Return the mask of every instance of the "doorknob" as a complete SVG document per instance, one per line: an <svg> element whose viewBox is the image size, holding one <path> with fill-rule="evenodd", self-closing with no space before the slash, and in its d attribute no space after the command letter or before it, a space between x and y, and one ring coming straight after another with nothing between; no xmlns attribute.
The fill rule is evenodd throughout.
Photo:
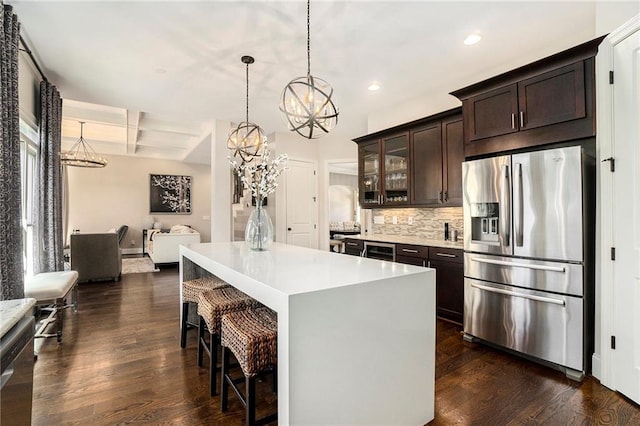
<svg viewBox="0 0 640 426"><path fill-rule="evenodd" d="M287 230L290 231L293 229L290 227L288 227Z"/></svg>

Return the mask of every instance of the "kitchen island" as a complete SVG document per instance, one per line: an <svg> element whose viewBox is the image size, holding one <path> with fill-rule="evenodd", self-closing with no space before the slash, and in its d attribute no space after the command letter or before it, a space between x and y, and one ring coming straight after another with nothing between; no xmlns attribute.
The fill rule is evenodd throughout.
<svg viewBox="0 0 640 426"><path fill-rule="evenodd" d="M214 274L278 313L278 405L279 425L322 424L376 425L425 424L434 418L435 307L435 274L432 269L386 262L276 243L271 246L269 251L253 252L243 242L228 243L204 243L180 247L180 281L208 274Z"/></svg>

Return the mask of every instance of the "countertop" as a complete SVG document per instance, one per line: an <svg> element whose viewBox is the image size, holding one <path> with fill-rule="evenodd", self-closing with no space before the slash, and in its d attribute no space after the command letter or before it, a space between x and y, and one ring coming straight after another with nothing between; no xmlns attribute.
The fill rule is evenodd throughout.
<svg viewBox="0 0 640 426"><path fill-rule="evenodd" d="M352 235L346 236L346 238L353 239L358 239L368 241L387 242L389 243L417 245L444 248L464 249L464 244L462 240L459 240L455 242L440 240L432 240L414 236L405 236L381 234L361 234L359 235Z"/></svg>
<svg viewBox="0 0 640 426"><path fill-rule="evenodd" d="M25 298L23 299L17 299L0 301L0 336L4 336L19 320L32 311L37 299L29 298Z"/></svg>

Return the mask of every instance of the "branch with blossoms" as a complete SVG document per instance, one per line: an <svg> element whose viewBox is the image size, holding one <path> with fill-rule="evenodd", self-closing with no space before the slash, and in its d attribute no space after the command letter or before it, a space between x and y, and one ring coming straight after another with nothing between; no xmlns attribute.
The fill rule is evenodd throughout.
<svg viewBox="0 0 640 426"><path fill-rule="evenodd" d="M259 161L250 163L239 163L234 159L230 158L229 160L235 171L241 178L244 188L251 191L253 197L255 197L257 203L261 203L264 198L275 191L278 186L277 178L287 169L288 154L281 154L273 160L270 160L270 152L265 141L261 155L259 157Z"/></svg>

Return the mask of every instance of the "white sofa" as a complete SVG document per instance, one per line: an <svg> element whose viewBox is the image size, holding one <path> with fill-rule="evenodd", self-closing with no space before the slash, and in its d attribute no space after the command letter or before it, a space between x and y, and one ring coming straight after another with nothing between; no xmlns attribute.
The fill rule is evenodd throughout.
<svg viewBox="0 0 640 426"><path fill-rule="evenodd" d="M179 262L179 246L196 243L200 243L200 233L191 229L187 230L183 227L176 231L175 226L169 233L156 231L150 232L148 236L148 254L155 266L166 263L175 263Z"/></svg>

